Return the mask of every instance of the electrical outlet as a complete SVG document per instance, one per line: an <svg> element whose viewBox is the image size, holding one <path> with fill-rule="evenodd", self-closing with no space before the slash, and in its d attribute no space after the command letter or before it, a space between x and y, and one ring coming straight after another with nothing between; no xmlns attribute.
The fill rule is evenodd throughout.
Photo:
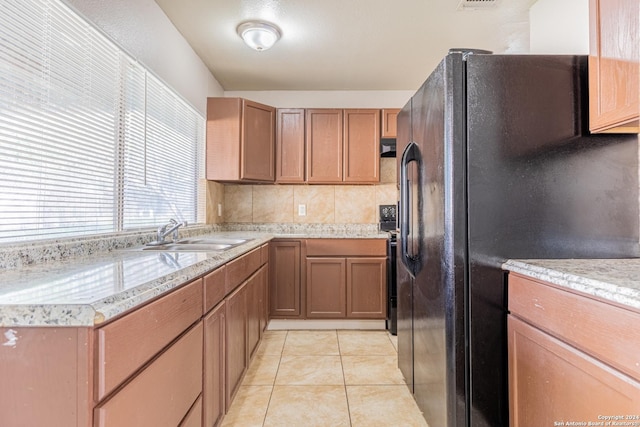
<svg viewBox="0 0 640 427"><path fill-rule="evenodd" d="M298 207L298 215L301 216L306 216L306 205L304 204L299 204Z"/></svg>
<svg viewBox="0 0 640 427"><path fill-rule="evenodd" d="M218 216L221 217L222 217L223 214L222 205L221 203L218 203L217 208L218 212Z"/></svg>

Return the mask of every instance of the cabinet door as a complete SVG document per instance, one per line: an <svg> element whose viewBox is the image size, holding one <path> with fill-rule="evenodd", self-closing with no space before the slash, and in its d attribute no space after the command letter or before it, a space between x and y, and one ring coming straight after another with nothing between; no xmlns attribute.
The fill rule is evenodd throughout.
<svg viewBox="0 0 640 427"><path fill-rule="evenodd" d="M269 277L269 265L265 264L259 271L260 279L261 297L260 308L261 312L260 319L260 337L262 338L263 333L267 327L269 315L268 297L269 295L268 287Z"/></svg>
<svg viewBox="0 0 640 427"><path fill-rule="evenodd" d="M246 283L247 295L247 352L249 360L253 355L261 336L261 324L263 295L264 291L262 285L263 281L262 279L264 270L261 269L253 275Z"/></svg>
<svg viewBox="0 0 640 427"><path fill-rule="evenodd" d="M91 389L93 385L92 329L84 327L0 327L0 334L3 343L0 347L0 376L2 383L0 387L0 426L42 426L85 427L91 424L93 404Z"/></svg>
<svg viewBox="0 0 640 427"><path fill-rule="evenodd" d="M271 243L270 250L270 278L269 283L270 317L298 317L302 314L301 305L301 241L278 241Z"/></svg>
<svg viewBox="0 0 640 427"><path fill-rule="evenodd" d="M381 118L382 121L381 126L381 138L397 138L397 116L401 109L383 109L381 113L382 117Z"/></svg>
<svg viewBox="0 0 640 427"><path fill-rule="evenodd" d="M226 371L225 382L225 394L226 409L228 410L247 366L247 315L246 292L246 284L243 284L225 299L225 340L226 344L225 367Z"/></svg>
<svg viewBox="0 0 640 427"><path fill-rule="evenodd" d="M594 132L610 130L618 132L639 133L640 129L638 121L640 109L640 2L636 0L590 0L590 44L589 67L590 130Z"/></svg>
<svg viewBox="0 0 640 427"><path fill-rule="evenodd" d="M182 421L178 427L202 427L202 397L200 397L192 407L186 417Z"/></svg>
<svg viewBox="0 0 640 427"><path fill-rule="evenodd" d="M639 415L640 401L640 383L587 355L510 315L508 320L509 372L510 406L510 426L517 427L565 425L564 422L570 421L595 423L601 421L598 417L604 415Z"/></svg>
<svg viewBox="0 0 640 427"><path fill-rule="evenodd" d="M380 110L374 109L349 109L344 111L344 153L343 157L344 167L343 179L345 182L366 183L379 182L380 146Z"/></svg>
<svg viewBox="0 0 640 427"><path fill-rule="evenodd" d="M305 113L304 109L278 109L276 115L276 182L281 183L299 183L304 182L305 178L304 170L305 158Z"/></svg>
<svg viewBox="0 0 640 427"><path fill-rule="evenodd" d="M307 257L306 261L307 307L307 317L312 318L342 318L346 317L346 258L321 258Z"/></svg>
<svg viewBox="0 0 640 427"><path fill-rule="evenodd" d="M243 128L241 158L242 169L240 178L244 180L263 181L268 181L273 182L275 178L274 167L275 144L274 143L275 134L274 130L275 122L275 109L265 105L246 100L243 100Z"/></svg>
<svg viewBox="0 0 640 427"><path fill-rule="evenodd" d="M225 412L225 306L223 301L204 318L204 369L203 376L204 380L203 387L203 427L214 427L220 422Z"/></svg>
<svg viewBox="0 0 640 427"><path fill-rule="evenodd" d="M343 173L343 111L338 109L308 109L306 113L306 173L307 181L311 183L333 183L342 181Z"/></svg>
<svg viewBox="0 0 640 427"><path fill-rule="evenodd" d="M225 98L217 97L207 99L206 149L206 176L207 180L236 181L240 179L240 158L242 110L241 99L237 98Z"/></svg>
<svg viewBox="0 0 640 427"><path fill-rule="evenodd" d="M386 285L386 258L347 258L347 317L352 318L369 318L382 319L386 318L386 310L387 306L386 301L387 292Z"/></svg>

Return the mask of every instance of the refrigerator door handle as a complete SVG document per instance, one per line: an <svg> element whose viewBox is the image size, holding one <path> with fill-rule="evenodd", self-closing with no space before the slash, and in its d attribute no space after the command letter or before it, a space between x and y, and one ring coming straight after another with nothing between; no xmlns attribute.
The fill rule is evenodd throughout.
<svg viewBox="0 0 640 427"><path fill-rule="evenodd" d="M414 142L410 142L405 149L402 155L400 166L400 204L399 208L400 218L400 258L403 264L411 275L415 278L418 268L418 255L410 253L409 248L409 238L415 230L411 230L411 224L412 220L411 215L413 211L413 203L415 202L411 196L411 185L408 175L408 170L410 162L417 162L419 172L420 168L421 156L418 145Z"/></svg>

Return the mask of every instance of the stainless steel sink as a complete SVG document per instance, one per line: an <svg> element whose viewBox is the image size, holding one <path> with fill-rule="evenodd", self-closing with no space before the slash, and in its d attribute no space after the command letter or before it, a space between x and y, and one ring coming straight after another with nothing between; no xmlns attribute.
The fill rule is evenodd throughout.
<svg viewBox="0 0 640 427"><path fill-rule="evenodd" d="M203 252L224 251L232 248L235 245L225 244L207 244L185 243L169 243L169 244L150 246L146 246L140 249L143 251L179 252Z"/></svg>
<svg viewBox="0 0 640 427"><path fill-rule="evenodd" d="M147 245L140 249L143 251L178 252L208 252L225 251L254 239L217 237L215 238L196 238L198 237L184 239L174 242L158 245Z"/></svg>
<svg viewBox="0 0 640 427"><path fill-rule="evenodd" d="M228 238L224 237L208 238L200 238L196 237L194 238L189 238L180 240L175 244L191 244L224 245L230 245L237 246L253 239L237 238Z"/></svg>

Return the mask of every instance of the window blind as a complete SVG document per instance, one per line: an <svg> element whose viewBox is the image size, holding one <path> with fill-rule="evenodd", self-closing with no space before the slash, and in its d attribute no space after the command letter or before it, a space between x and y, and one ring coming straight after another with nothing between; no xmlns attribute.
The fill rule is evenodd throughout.
<svg viewBox="0 0 640 427"><path fill-rule="evenodd" d="M0 27L0 242L85 235L155 226L173 217L191 222L198 222L198 197L203 191L198 187L204 142L204 118L165 85L82 18L58 0L1 0Z"/></svg>

